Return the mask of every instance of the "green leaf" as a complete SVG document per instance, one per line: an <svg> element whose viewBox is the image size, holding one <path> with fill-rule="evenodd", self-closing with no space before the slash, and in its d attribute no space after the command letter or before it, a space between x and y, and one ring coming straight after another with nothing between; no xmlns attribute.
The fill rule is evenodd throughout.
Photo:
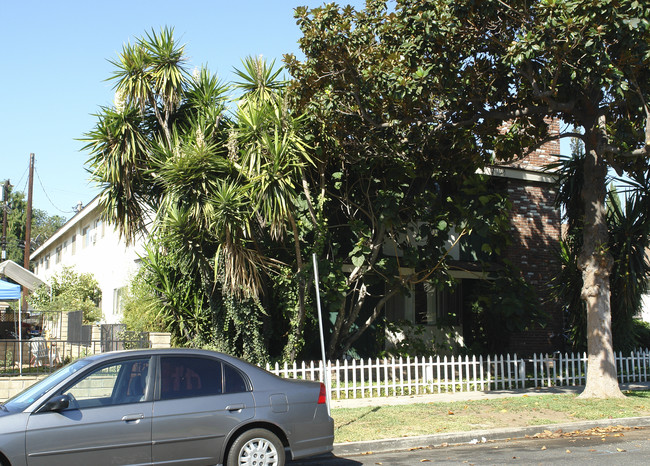
<svg viewBox="0 0 650 466"><path fill-rule="evenodd" d="M364 264L365 258L363 255L356 255L358 256L354 256L351 258L352 262L355 267L360 267Z"/></svg>

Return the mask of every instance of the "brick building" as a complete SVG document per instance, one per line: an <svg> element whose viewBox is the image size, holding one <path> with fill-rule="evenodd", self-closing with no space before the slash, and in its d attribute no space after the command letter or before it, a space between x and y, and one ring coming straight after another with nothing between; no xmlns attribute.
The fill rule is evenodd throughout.
<svg viewBox="0 0 650 466"><path fill-rule="evenodd" d="M556 190L554 176L545 168L551 163L558 162L560 151L560 141L553 141L545 144L526 157L515 161L505 166L492 168L491 173L495 176L503 177L506 183L508 195L513 207L511 213L511 231L513 243L507 254L508 259L518 267L526 281L534 287L543 309L550 317L549 323L546 327L511 336L511 350L522 354L553 351L562 349L563 317L558 305L550 301L550 280L559 274L561 267L558 257L559 243L561 236L561 217L559 209L555 207ZM555 120L550 129L551 134L559 134L559 122Z"/></svg>
<svg viewBox="0 0 650 466"><path fill-rule="evenodd" d="M508 336L508 343L500 346L503 352L515 352L521 355L551 352L562 349L563 317L559 306L549 300L551 279L559 274L561 265L557 256L561 234L561 217L559 209L555 207L556 188L554 175L548 171L548 164L558 161L560 150L559 140L543 144L537 151L506 164L495 165L486 169L482 172L493 177L496 189L507 194L512 206L510 214L512 244L506 250L505 257L520 273L527 283L533 287L542 310L549 318L547 324L522 333L511 332ZM425 283L414 288L410 295L393 299L386 304L386 319L391 322L408 321L425 327L424 340L429 341L448 341L447 348L455 346L471 346L472 335L469 329L475 325L473 311L468 306L467 299L481 282L492 279L489 274L457 247L453 247L449 253L452 268L449 273L457 282L455 289L443 291L428 289ZM413 334L388 331L386 336L387 348ZM559 133L559 121L551 124L550 133ZM444 321L453 325L442 328L437 324ZM502 321L495 325L506 325Z"/></svg>

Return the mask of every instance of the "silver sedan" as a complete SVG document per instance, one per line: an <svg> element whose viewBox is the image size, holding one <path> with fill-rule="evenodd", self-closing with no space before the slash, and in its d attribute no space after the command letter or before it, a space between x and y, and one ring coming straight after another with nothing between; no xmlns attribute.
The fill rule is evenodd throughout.
<svg viewBox="0 0 650 466"><path fill-rule="evenodd" d="M333 421L327 411L325 387L322 383L282 379L258 367L224 354L201 350L172 349L168 350L143 350L100 354L75 361L0 405L0 465L26 465L139 465L162 464L205 465L284 465L286 452L294 459L331 452L333 442Z"/></svg>

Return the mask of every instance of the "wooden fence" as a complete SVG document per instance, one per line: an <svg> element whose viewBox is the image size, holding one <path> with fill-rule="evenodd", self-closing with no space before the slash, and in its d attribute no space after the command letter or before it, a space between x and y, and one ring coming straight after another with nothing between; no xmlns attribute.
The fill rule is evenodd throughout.
<svg viewBox="0 0 650 466"><path fill-rule="evenodd" d="M535 387L570 386L584 385L586 381L587 354L556 353L551 355L539 354L529 358L521 358L516 355L486 356L462 356L415 358L347 360L328 361L327 366L330 377L332 399L397 396L459 392L502 390L510 390ZM619 383L646 382L650 371L650 351L646 349L632 352L628 355L616 354ZM322 361L300 363L267 365L266 369L280 377L324 381Z"/></svg>

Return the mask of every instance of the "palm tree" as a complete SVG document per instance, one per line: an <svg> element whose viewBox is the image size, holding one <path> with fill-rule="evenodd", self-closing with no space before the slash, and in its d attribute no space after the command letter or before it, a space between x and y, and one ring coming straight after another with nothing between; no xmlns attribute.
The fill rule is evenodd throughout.
<svg viewBox="0 0 650 466"><path fill-rule="evenodd" d="M632 178L618 181L620 185L625 186L625 198L622 203L614 183L610 184L607 206L607 220L609 236L609 250L614 260L611 282L612 331L615 351L627 351L634 349L636 342L633 326L634 318L640 312L642 295L647 292L650 275L650 266L647 262L645 253L650 237L650 218L648 214L650 183L647 170L642 170ZM582 276L578 264L578 253L582 245L582 205L580 194L582 187L582 160L584 153L581 146L574 142L572 146L572 156L561 161L558 165L558 192L557 201L563 208L568 232L562 243L560 254L564 269L554 282L554 295L564 304L566 321L565 325L571 345L576 349L584 351L587 343L586 306L581 298Z"/></svg>

